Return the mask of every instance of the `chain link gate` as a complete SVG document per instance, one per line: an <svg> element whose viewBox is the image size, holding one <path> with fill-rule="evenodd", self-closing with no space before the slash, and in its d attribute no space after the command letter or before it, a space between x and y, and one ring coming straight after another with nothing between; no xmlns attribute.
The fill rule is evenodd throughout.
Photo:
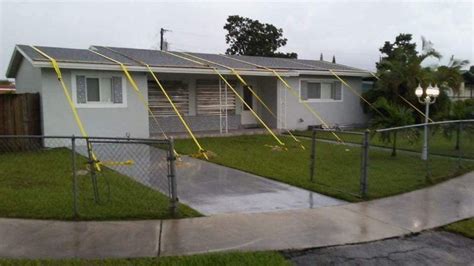
<svg viewBox="0 0 474 266"><path fill-rule="evenodd" d="M74 209L76 216L79 212L78 201L79 190L78 185L78 172L76 168L76 153L87 158L87 164L86 168L91 182L93 194L92 196L95 203L105 205L113 195L112 194L109 179L118 174L126 176L144 185L159 191L166 195L170 198L170 210L172 214L176 214L177 206L177 190L175 170L175 159L173 140L134 139L128 138L97 138L93 137L85 138L77 138L73 137L72 142L74 190Z"/></svg>

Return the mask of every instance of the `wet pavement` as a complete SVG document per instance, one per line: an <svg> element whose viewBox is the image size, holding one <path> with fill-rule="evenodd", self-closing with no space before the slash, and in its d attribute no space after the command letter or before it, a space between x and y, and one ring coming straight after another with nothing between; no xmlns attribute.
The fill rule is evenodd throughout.
<svg viewBox="0 0 474 266"><path fill-rule="evenodd" d="M214 215L209 217L157 221L91 222L69 222L10 219L0 218L0 257L13 258L77 258L148 257L174 255L184 255L200 253L237 250L281 250L314 248L367 242L406 235L441 226L474 216L474 171L465 175L431 187L392 197L367 202L309 209L302 209L262 213L238 213Z"/></svg>
<svg viewBox="0 0 474 266"><path fill-rule="evenodd" d="M207 215L227 213L253 213L299 209L307 209L345 204L346 202L317 193L261 177L249 173L204 161L188 157L183 157L183 161L177 164L178 184L178 194L181 202L187 204L202 213Z"/></svg>
<svg viewBox="0 0 474 266"><path fill-rule="evenodd" d="M73 222L42 220L4 219L0 218L0 258L53 258L57 259L70 258L119 258L150 257L157 256L159 251L159 237L161 226L161 221L102 222Z"/></svg>
<svg viewBox="0 0 474 266"><path fill-rule="evenodd" d="M299 209L307 209L345 204L347 202L313 192L261 177L238 170L185 156L181 156L182 160L176 163L178 194L180 202L184 203L205 215L210 215L226 213L249 213L266 212ZM129 166L107 166L138 181L161 191L167 193L166 165L166 151L143 144L94 144L94 152L100 160L122 161L133 160L136 164ZM86 155L85 147L78 147L79 153Z"/></svg>
<svg viewBox="0 0 474 266"><path fill-rule="evenodd" d="M470 239L457 234L440 231L427 231L415 236L404 237L384 240L367 243L315 249L302 251L284 252L284 256L297 266L328 265L395 265L472 265L474 261L474 239Z"/></svg>
<svg viewBox="0 0 474 266"><path fill-rule="evenodd" d="M222 215L193 219L163 221L162 253L171 255L196 253L210 251L233 250L267 250L302 249L312 247L320 247L370 241L419 232L423 230L431 229L474 216L474 171L462 176L431 187L387 198L365 202L313 209L305 209L282 212L247 215L240 214Z"/></svg>

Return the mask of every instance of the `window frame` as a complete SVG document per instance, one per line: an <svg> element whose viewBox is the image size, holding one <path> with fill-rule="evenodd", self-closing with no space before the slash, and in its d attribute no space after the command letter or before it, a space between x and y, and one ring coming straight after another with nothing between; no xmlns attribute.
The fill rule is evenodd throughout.
<svg viewBox="0 0 474 266"><path fill-rule="evenodd" d="M73 102L77 108L124 108L128 107L127 102L126 79L122 73L101 73L79 72L71 72L71 86L72 98ZM101 79L107 78L112 79L112 77L120 77L122 80L122 103L102 102L94 102L78 103L77 98L77 85L76 80L77 76L85 76L86 82L88 78L95 78L99 79L99 98L101 93ZM86 102L87 100L87 87L86 89Z"/></svg>
<svg viewBox="0 0 474 266"><path fill-rule="evenodd" d="M305 78L299 80L299 90L298 88L299 102L301 103L303 102L308 103L312 103L317 102L322 103L320 102L327 103L332 103L343 102L344 98L344 84L341 84L341 98L340 100L330 99L309 99L303 100L301 94L302 90L302 84L303 82L312 83L329 83L333 84L339 80L333 79L317 79Z"/></svg>

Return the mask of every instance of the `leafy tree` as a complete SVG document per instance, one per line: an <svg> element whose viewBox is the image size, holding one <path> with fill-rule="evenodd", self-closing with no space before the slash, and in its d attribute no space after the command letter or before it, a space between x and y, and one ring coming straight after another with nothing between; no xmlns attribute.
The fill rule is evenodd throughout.
<svg viewBox="0 0 474 266"><path fill-rule="evenodd" d="M286 45L287 39L283 37L283 30L274 26L274 25L265 23L236 15L227 17L227 22L223 28L229 32L225 35L226 42L230 47L226 50L226 54L235 55L240 55L263 56L274 57L297 58L297 53L287 53L277 52L277 49Z"/></svg>
<svg viewBox="0 0 474 266"><path fill-rule="evenodd" d="M379 98L373 105L385 115L383 116L379 115L374 117L372 121L372 126L375 128L387 128L408 125L414 123L414 119L412 115L412 110L405 107L389 101L385 98ZM382 141L388 142L392 142L392 156L396 156L397 135L398 131L394 130L386 133L382 133L381 136ZM409 135L414 138L416 137L416 133Z"/></svg>
<svg viewBox="0 0 474 266"><path fill-rule="evenodd" d="M402 98L408 100L411 104L419 107L422 111L424 107L420 105L414 93L414 89L420 84L424 87L436 83L440 87L441 91L436 104L432 106L430 110L432 117L438 120L447 116L449 113L450 100L446 93L449 88L457 90L462 79L460 69L467 64L468 61L458 60L453 57L448 65L444 66L423 66L424 61L429 58L440 59L441 55L433 48L433 44L424 38L422 38L422 46L420 51L417 50L417 45L412 40L412 34L399 34L393 43L387 41L380 49L382 56L380 62L376 63L377 75L380 79L376 83L375 88L364 93L364 97L370 102L375 102L380 97L386 98L389 102L404 106L411 108ZM367 112L371 112L374 116L379 115L372 111L364 103L364 108ZM417 113L412 114L419 122L421 118Z"/></svg>
<svg viewBox="0 0 474 266"><path fill-rule="evenodd" d="M454 54L450 59L448 65L444 66L439 66L436 70L437 74L433 77L433 81L437 83L440 87L442 89L446 90L451 89L455 94L459 94L459 90L462 82L464 81L464 77L461 73L461 69L469 64L469 60L461 60L454 58Z"/></svg>

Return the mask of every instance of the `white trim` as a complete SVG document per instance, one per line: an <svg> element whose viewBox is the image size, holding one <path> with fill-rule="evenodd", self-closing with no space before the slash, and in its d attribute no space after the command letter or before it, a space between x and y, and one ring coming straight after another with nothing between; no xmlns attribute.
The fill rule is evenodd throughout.
<svg viewBox="0 0 474 266"><path fill-rule="evenodd" d="M334 73L339 76L344 76L363 77L372 77L372 75L367 71L350 71L336 70L338 71L333 70ZM333 75L329 70L325 71L325 70L320 71L312 70L309 71L305 70L296 70L296 72L300 75L326 75L333 76Z"/></svg>
<svg viewBox="0 0 474 266"><path fill-rule="evenodd" d="M114 64L104 64L82 63L58 62L59 68L70 69L95 70L112 70L121 71L120 65ZM201 74L210 74L215 75L215 73L212 69L196 67L197 68L163 67L155 67L151 66L151 68L154 72L163 73ZM319 71L296 70L282 71L277 71L282 77L295 77L303 75L333 75L329 70ZM264 70L242 70L236 69L241 75L252 76L275 76L272 72ZM337 75L342 76L367 77L371 77L370 73L361 71L334 71ZM32 65L35 67L39 67L52 68L50 61L32 61ZM127 69L132 72L148 72L147 67L137 66L127 66ZM233 75L232 71L225 69L220 69L219 72L224 75Z"/></svg>
<svg viewBox="0 0 474 266"><path fill-rule="evenodd" d="M310 83L333 83L339 80L335 79L314 79L302 78L304 79L299 79L299 87L298 91L299 101L301 104L302 102L309 103L334 103L343 102L344 98L344 84L341 83L341 98L340 100L328 99L312 99L302 100L301 95L301 85L303 81L306 81Z"/></svg>
<svg viewBox="0 0 474 266"><path fill-rule="evenodd" d="M77 108L127 108L127 96L126 81L124 75L121 73L95 73L76 71L71 71L71 87L72 99ZM101 102L93 103L90 102L86 103L77 103L77 89L76 76L81 76L81 75L87 78L111 78L115 76L120 76L122 80L122 103L99 103ZM100 85L100 80L99 83Z"/></svg>
<svg viewBox="0 0 474 266"><path fill-rule="evenodd" d="M24 51L17 46L15 46L15 49L25 58L26 58L32 65L34 61L29 57L27 55ZM48 63L50 63L49 60Z"/></svg>
<svg viewBox="0 0 474 266"><path fill-rule="evenodd" d="M59 67L63 69L95 70L107 70L122 71L121 67L116 64L101 64L79 63L58 62ZM168 73L191 74L208 74L215 75L214 70L206 68L190 68L168 67L151 67L152 71L159 73ZM242 70L236 69L241 75L256 76L274 76L273 72L259 70L257 71ZM149 71L146 67L138 66L126 66L130 72L144 72L148 73ZM42 61L33 61L33 66L35 67L52 68L50 62ZM277 72L282 76L288 77L300 75L296 72L292 71L286 71L284 72ZM229 70L219 70L220 73L224 75L233 75L233 72Z"/></svg>
<svg viewBox="0 0 474 266"><path fill-rule="evenodd" d="M11 71L12 73L12 69L14 66L14 61L17 56L20 56L17 54L19 54L25 58L26 60L32 64L34 64L33 63L32 59L27 56L26 53L19 48L17 44L14 49L11 57L6 70L5 75L7 77L13 77ZM14 79L20 66L20 65L18 65L16 70L15 72ZM19 63L20 64L22 63L22 60L20 60Z"/></svg>

